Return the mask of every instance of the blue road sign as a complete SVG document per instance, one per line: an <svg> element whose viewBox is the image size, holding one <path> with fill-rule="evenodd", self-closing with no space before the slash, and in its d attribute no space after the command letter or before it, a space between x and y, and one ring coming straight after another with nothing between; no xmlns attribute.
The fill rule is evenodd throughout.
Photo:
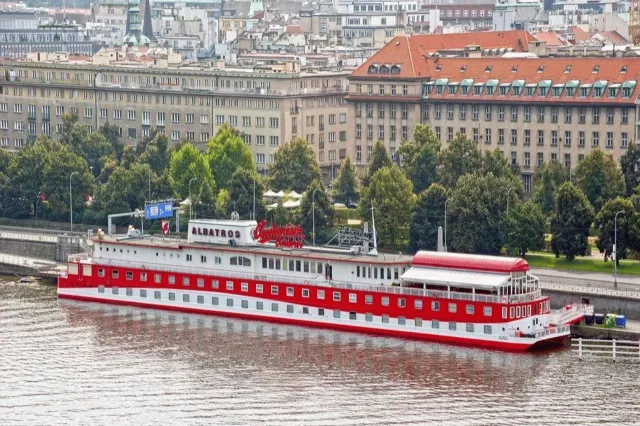
<svg viewBox="0 0 640 426"><path fill-rule="evenodd" d="M162 203L160 204L149 205L145 206L145 219L149 220L162 218L173 217L173 203Z"/></svg>

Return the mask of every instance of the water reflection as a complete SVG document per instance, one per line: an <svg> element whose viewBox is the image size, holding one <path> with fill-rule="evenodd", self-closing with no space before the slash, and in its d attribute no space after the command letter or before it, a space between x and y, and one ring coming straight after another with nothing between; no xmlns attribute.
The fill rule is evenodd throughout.
<svg viewBox="0 0 640 426"><path fill-rule="evenodd" d="M531 424L634 424L640 412L636 389L640 375L639 364L581 363L564 350L535 354L516 354L233 319L57 300L54 288L37 285L23 285L0 281L0 418L0 424L118 424L260 424L363 425L420 424L456 425Z"/></svg>

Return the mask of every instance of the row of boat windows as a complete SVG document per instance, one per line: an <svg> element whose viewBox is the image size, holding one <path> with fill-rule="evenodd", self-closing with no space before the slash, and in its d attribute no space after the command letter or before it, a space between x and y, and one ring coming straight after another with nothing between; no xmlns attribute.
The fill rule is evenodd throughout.
<svg viewBox="0 0 640 426"><path fill-rule="evenodd" d="M250 258L242 256L233 256L229 258L229 264L232 266L240 266L249 267L253 264ZM213 256L214 264L222 264L222 258L219 256ZM184 259L188 262L193 262L193 254L186 254ZM207 263L207 256L201 254L200 259L200 263ZM111 251L109 247L104 247L107 252ZM176 254L175 256L178 260L180 258L180 254ZM119 250L120 253L125 253L121 247ZM156 251L155 256L159 257L160 253ZM115 248L111 248L114 253L118 250ZM174 253L170 253L170 258L174 257ZM126 253L130 253L130 249L126 249ZM137 251L133 249L133 254L137 254ZM99 248L102 250L102 247ZM165 256L165 253L162 254Z"/></svg>
<svg viewBox="0 0 640 426"><path fill-rule="evenodd" d="M391 280L392 278L392 272L393 274L393 279L398 280L401 273L403 274L406 270L404 267L400 268L396 267L392 268L388 267L380 267L364 266L356 265L356 277L379 279L377 278L385 279L385 271L386 273L386 279Z"/></svg>
<svg viewBox="0 0 640 426"><path fill-rule="evenodd" d="M336 319L341 319L343 311L337 310L330 310L322 308L316 308L302 307L302 313L311 315L312 309L316 311L318 316L325 317L327 311L332 312L332 317ZM399 316L393 321L399 325L407 325L407 319L403 316ZM265 302L261 301L255 301L255 309L261 311L265 310ZM272 302L269 309L273 312L280 312L280 304L276 302ZM211 306L220 306L220 298L217 296L211 296ZM149 297L149 291L145 289L139 289L139 298L145 298ZM452 331L458 331L458 323L454 322L448 322L448 329ZM465 331L475 333L475 324L471 323L466 323ZM197 295L195 300L197 304L205 305L205 296L201 295ZM372 313L364 313L364 320L367 322L373 322L374 317ZM290 304L285 304L286 313L294 314L294 305ZM414 318L413 323L416 327L423 327L423 320L420 318ZM162 300L162 291L153 291L153 298L156 300ZM182 296L182 302L187 303L191 303L191 299L190 294L184 293ZM390 324L391 322L389 315L381 315L381 322L385 324ZM437 320L431 320L431 329L440 329L440 322ZM483 334L492 334L492 325L484 325ZM226 307L234 307L235 301L231 298L226 298ZM249 309L249 300L241 300L240 306L244 309ZM348 313L350 320L357 320L358 316L357 312L352 311ZM176 294L173 292L169 292L167 297L169 301L176 301ZM111 287L112 295L119 295L121 290L117 287ZM134 290L131 288L126 288L124 293L128 296L133 296ZM98 286L98 293L105 293L105 286Z"/></svg>
<svg viewBox="0 0 640 426"><path fill-rule="evenodd" d="M295 272L313 273L322 274L323 272L323 262L314 262L298 260L284 260L279 258L267 257L261 257L262 269L281 270Z"/></svg>
<svg viewBox="0 0 640 426"><path fill-rule="evenodd" d="M502 307L502 319L512 319L530 317L533 313L531 305L510 307ZM450 313L458 313L458 302L449 302L446 309ZM465 304L465 314L470 315L475 315L475 304ZM441 302L434 299L431 303L431 310L437 312L441 310ZM351 303L358 303L358 294L349 292L347 300ZM380 296L380 306L390 306L390 300L388 296ZM333 291L332 300L339 303L342 299L342 293L338 291ZM491 317L493 313L491 306L483 306L483 316ZM323 301L326 297L325 290L316 289L316 298ZM414 309L423 310L423 300L414 298ZM545 312L548 307L548 302L539 302L539 311L534 314ZM255 293L264 294L264 284L255 283ZM295 287L286 287L286 296L295 298ZM374 295L365 295L364 300L366 305L372 305L374 301ZM405 308L407 303L405 298L399 297L396 304L400 308ZM278 285L271 285L270 294L278 296L280 289ZM235 283L230 280L225 283L226 290L235 291ZM303 298L310 298L310 289L303 288L300 293ZM205 284L204 278L196 278L197 288L204 288ZM249 282L242 282L240 286L242 292L249 292ZM211 289L220 289L219 280L213 279L211 283ZM139 280L145 283L148 279L147 272L140 272ZM182 281L182 286L188 286L192 283L189 277L183 276ZM154 283L162 284L162 274L154 274ZM176 277L169 274L168 279L168 285L175 285ZM133 271L126 271L125 275L127 280L134 280ZM115 268L112 272L112 279L119 279L119 271ZM102 268L98 268L98 277L104 277L106 271Z"/></svg>

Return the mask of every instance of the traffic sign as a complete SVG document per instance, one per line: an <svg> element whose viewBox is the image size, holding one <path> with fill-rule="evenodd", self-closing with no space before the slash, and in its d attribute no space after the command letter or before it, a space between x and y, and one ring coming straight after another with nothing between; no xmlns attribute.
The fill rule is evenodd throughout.
<svg viewBox="0 0 640 426"><path fill-rule="evenodd" d="M161 203L159 204L149 205L145 206L145 219L149 220L156 219L171 217L173 216L173 203Z"/></svg>

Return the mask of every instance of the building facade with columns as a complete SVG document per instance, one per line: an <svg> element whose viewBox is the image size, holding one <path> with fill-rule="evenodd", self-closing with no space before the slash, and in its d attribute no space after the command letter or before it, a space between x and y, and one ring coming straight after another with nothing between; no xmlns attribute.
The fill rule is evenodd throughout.
<svg viewBox="0 0 640 426"><path fill-rule="evenodd" d="M18 150L28 141L43 135L55 138L62 128L62 115L73 112L92 132L107 122L118 126L124 144L135 144L156 128L167 135L172 144L185 140L205 150L208 141L225 122L236 127L251 150L259 170L266 172L276 149L283 144L297 137L307 140L312 146L328 181L347 152L347 109L346 100L348 71L304 72L268 68L205 69L193 67L167 68L156 65L102 66L86 63L0 62L0 149L12 151Z"/></svg>
<svg viewBox="0 0 640 426"><path fill-rule="evenodd" d="M638 97L637 78L640 68L640 58L559 58L483 56L442 57L419 54L410 37L391 42L350 76L349 107L350 138L354 140L350 153L356 164L365 165L377 140L382 140L393 158L402 140L411 138L415 124L430 124L445 146L460 132L475 141L482 151L500 150L510 163L520 167L526 192L532 189L532 176L537 165L556 160L572 168L594 149L604 150L618 160L637 139L638 126L636 101ZM404 42L409 54L403 57L398 51Z"/></svg>

